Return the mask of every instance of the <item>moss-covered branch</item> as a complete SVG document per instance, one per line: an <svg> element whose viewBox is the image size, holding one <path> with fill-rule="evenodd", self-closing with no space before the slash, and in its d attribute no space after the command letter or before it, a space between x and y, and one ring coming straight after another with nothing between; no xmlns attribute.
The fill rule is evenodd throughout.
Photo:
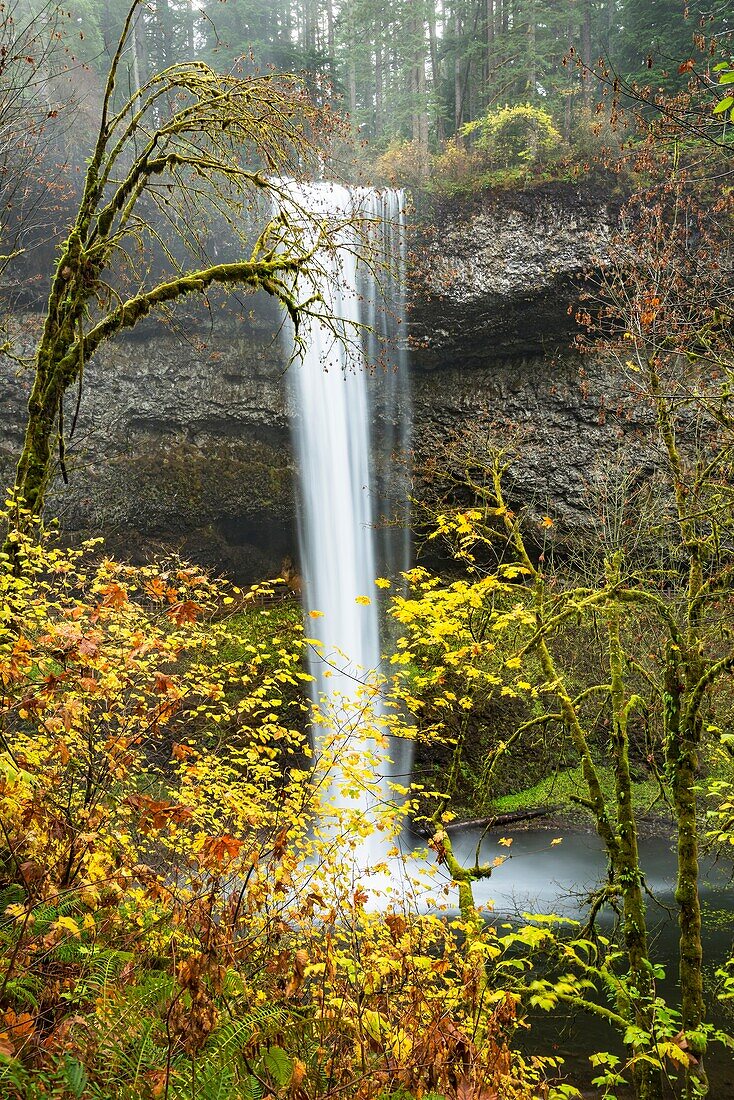
<svg viewBox="0 0 734 1100"><path fill-rule="evenodd" d="M237 262L216 265L178 277L124 302L88 332L84 338L84 353L89 358L103 341L109 338L121 329L133 327L153 310L190 293L203 293L214 284L225 286L246 286L253 290L262 289L282 302L297 320L299 315L297 302L281 277L289 273L296 273L306 265L310 257L308 255L290 261L285 257L272 261Z"/></svg>
<svg viewBox="0 0 734 1100"><path fill-rule="evenodd" d="M450 839L446 830L439 825L430 840L430 845L437 854L439 862L444 864L452 879L458 885L459 895L459 904L462 916L466 921L473 916L475 906L472 887L473 883L491 877L494 867L490 864L475 864L467 867L460 863L455 857Z"/></svg>
<svg viewBox="0 0 734 1100"><path fill-rule="evenodd" d="M588 804L593 814L597 831L612 860L617 848L617 839L610 817L598 771L592 755L589 737L583 727L578 710L549 648L544 629L547 621L545 579L532 560L526 547L519 519L510 511L504 499L502 479L505 468L498 459L491 468L492 493L496 502L496 511L504 526L507 537L514 549L532 585L536 625L536 650L546 681L546 688L555 695L564 722L578 755L588 792Z"/></svg>
<svg viewBox="0 0 734 1100"><path fill-rule="evenodd" d="M316 157L318 133L333 128L332 116L309 101L299 80L280 75L244 79L217 73L201 62L178 64L153 77L117 109L117 70L141 0L133 0L107 79L99 129L88 166L79 206L51 278L46 314L35 356L35 376L29 403L27 429L16 475L16 491L33 514L41 510L57 452L64 454L63 405L65 392L80 379L82 367L106 340L187 294L204 293L213 285L261 290L276 298L295 323L316 304L313 295L301 301L295 286L296 276L307 271L312 288L320 249L334 247L339 229L323 224L323 217L298 209L291 195L285 198L279 179ZM223 219L240 244L243 259L228 263L202 263L206 230L213 216ZM160 207L167 233L173 231L190 256L182 261L139 205L145 196L152 196ZM254 201L262 196L276 215L266 214L264 227L255 233L243 210L262 210ZM150 285L153 252L170 270ZM157 176L166 179L165 202L154 188ZM164 104L175 104L166 118ZM125 284L136 288L126 296Z"/></svg>

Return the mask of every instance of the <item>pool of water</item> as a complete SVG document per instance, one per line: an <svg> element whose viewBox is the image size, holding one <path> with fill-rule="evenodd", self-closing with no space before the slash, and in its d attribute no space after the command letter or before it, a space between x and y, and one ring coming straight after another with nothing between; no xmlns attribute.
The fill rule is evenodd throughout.
<svg viewBox="0 0 734 1100"><path fill-rule="evenodd" d="M476 904L492 906L493 918L517 920L527 913L553 913L583 922L590 894L606 877L606 858L599 838L591 832L538 828L488 833L483 839L478 829L452 829L451 839L455 857L466 866L473 863L481 839L479 857L482 864L504 859L489 878L475 883L474 894ZM677 958L678 928L674 894L676 867L675 851L670 838L653 835L640 840L640 857L647 886L653 896L646 903L652 955L665 969L666 979L659 983L659 990L674 1006L677 1002ZM585 1014L570 1015L561 1011L539 1016L534 1022L530 1043L533 1052L563 1056L569 1078L580 1087L589 1087L593 1074L587 1056L595 1050L619 1050L618 1036L602 1022ZM734 949L734 866L731 861L706 856L702 859L700 892L704 914L703 940L709 988L716 968ZM706 1062L711 1086L711 1100L734 1100L734 1060L730 1052L712 1048ZM459 894L444 874L440 889L434 877L433 895L428 889L423 902L457 907ZM431 865L435 877L443 875L421 837L410 836L405 839L405 848ZM712 1020L730 1029L733 1025L711 1006ZM612 927L613 913L600 917L600 926ZM509 847L500 840L511 840Z"/></svg>

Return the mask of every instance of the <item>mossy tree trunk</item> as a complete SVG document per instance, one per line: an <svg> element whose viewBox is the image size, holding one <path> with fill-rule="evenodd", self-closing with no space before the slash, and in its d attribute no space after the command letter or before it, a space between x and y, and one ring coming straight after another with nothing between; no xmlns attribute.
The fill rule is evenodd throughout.
<svg viewBox="0 0 734 1100"><path fill-rule="evenodd" d="M575 799L590 812L609 859L610 893L622 896L623 930L628 970L626 982L617 986L618 1017L647 1035L649 1045L654 1046L654 985L648 945L643 886L643 872L640 864L629 755L628 721L631 710L643 701L637 696L626 697L624 667L625 659L621 635L619 591L623 584L618 556L607 564L606 585L596 592L579 590L567 594L566 607L547 607L547 582L528 551L518 519L508 507L502 491L502 466L497 462L492 472L492 500L532 587L536 633L524 652L536 650L545 679L545 688L556 698L561 716L578 756L588 793ZM551 640L568 616L577 616L583 608L603 615L607 624L610 683L596 685L591 691L609 699L611 714L611 763L614 779L614 799L606 796L592 750L592 737L585 727L580 711L581 698L574 698L566 683L566 675L552 653ZM630 1049L637 1100L658 1100L662 1095L661 1071L645 1059L635 1059L637 1045Z"/></svg>
<svg viewBox="0 0 734 1100"><path fill-rule="evenodd" d="M35 371L24 443L17 470L15 492L31 515L40 513L59 449L63 469L63 400L70 387L81 384L85 365L104 341L179 298L219 285L264 291L275 297L296 321L316 304L315 297L298 302L294 282L301 271L316 272L320 251L334 241L339 227L326 226L306 211L299 210L281 177L294 173L315 155L322 130L332 127L329 115L313 105L295 78L269 76L245 79L215 73L201 62L182 63L153 76L124 103L117 104L117 71L142 0L133 0L108 76L97 139L90 159L78 211L52 277L45 319L35 356ZM242 245L242 262L205 264L205 231L213 216L224 222ZM151 207L161 210L161 225L173 226L191 261L179 262L152 222ZM152 251L171 269L165 278L148 283ZM262 229L253 246L247 230L247 209L261 218ZM136 289L125 298L125 283ZM164 104L174 104L166 118Z"/></svg>
<svg viewBox="0 0 734 1100"><path fill-rule="evenodd" d="M663 1092L662 1070L654 1065L658 1029L655 1002L657 996L647 931L644 878L639 855L637 811L633 801L629 727L632 712L662 713L663 758L655 764L662 783L666 780L676 826L677 848L676 896L680 927L681 1014L687 1049L692 1056L685 1086L691 1093L706 1080L703 1064L705 1008L701 922L697 791L698 753L703 723L703 708L710 686L734 666L734 651L713 658L704 656L707 644L702 612L706 600L720 589L715 573L707 576L704 567L712 526L700 493L678 454L669 403L657 392L658 431L669 457L681 541L690 566L681 599L669 600L628 567L621 550L608 554L603 584L563 590L551 583L528 551L520 518L507 506L501 483L506 466L499 452L488 469L489 489L467 475L468 483L501 526L503 546L511 545L522 570L535 625L530 638L516 652L521 659L534 651L543 672L542 690L556 699L557 712L538 715L520 727L503 746L504 750L527 728L551 721L562 721L576 750L587 792L573 799L590 812L609 859L610 879L605 896L620 897L627 973L617 988L618 1014L638 1029L631 1051L636 1094L642 1100L656 1100ZM567 670L554 653L554 642L566 623L581 616L606 625L609 683L594 683L575 696L569 688ZM634 649L634 632L622 628L630 609L657 622L665 643L660 677L641 681L652 692L649 700L627 688L631 668L639 680L639 656ZM593 752L594 734L586 728L582 706L591 695L608 699L610 722L609 761L615 785L612 796L605 790ZM654 1062L635 1057L646 1034ZM653 375L650 392L655 393L656 381Z"/></svg>
<svg viewBox="0 0 734 1100"><path fill-rule="evenodd" d="M626 1013L643 1032L652 1038L655 1030L654 1014L655 987L649 951L642 871L639 854L637 821L633 798L628 724L631 711L643 702L638 695L627 696L625 688L625 657L622 639L620 604L613 599L606 614L609 652L612 762L614 776L617 825L616 870L623 906L622 928L628 965L628 985L624 996ZM662 1076L660 1070L644 1060L635 1063L633 1070L636 1094L639 1100L655 1100L662 1096ZM619 554L607 563L607 582L613 590L621 583Z"/></svg>

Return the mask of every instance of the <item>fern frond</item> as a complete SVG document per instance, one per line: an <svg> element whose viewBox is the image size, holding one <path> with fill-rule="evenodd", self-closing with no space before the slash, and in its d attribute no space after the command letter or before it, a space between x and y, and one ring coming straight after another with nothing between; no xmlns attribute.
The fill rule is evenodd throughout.
<svg viewBox="0 0 734 1100"><path fill-rule="evenodd" d="M208 1054L231 1055L246 1044L256 1032L280 1029L286 1020L286 1014L280 1006L272 1005L255 1009L240 1017L230 1018L213 1032L208 1041L205 1050Z"/></svg>
<svg viewBox="0 0 734 1100"><path fill-rule="evenodd" d="M43 982L40 978L29 971L8 980L5 987L5 995L17 1005L24 1008L30 1007L37 1011L40 1006L40 999L43 988Z"/></svg>

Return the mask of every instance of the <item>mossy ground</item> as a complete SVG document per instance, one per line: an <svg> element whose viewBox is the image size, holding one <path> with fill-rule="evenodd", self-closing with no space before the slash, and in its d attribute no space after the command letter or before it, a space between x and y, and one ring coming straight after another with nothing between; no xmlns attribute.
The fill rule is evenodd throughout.
<svg viewBox="0 0 734 1100"><path fill-rule="evenodd" d="M557 807L553 815L577 824L590 821L588 812L573 799L584 795L585 785L580 766L555 772L542 779L533 786L493 798L488 813L501 814ZM640 818L659 821L667 818L667 808L658 784L653 778L646 777L633 782L633 799ZM599 767L599 774L604 794L612 802L614 781L612 769L608 767Z"/></svg>
<svg viewBox="0 0 734 1100"><path fill-rule="evenodd" d="M300 604L297 600L288 599L273 603L272 606L259 607L255 606L250 610L236 612L228 619L232 629L228 643L218 648L216 658L222 661L234 661L245 657L248 646L261 644L265 641L273 644L282 632L299 628L302 623L302 612Z"/></svg>

